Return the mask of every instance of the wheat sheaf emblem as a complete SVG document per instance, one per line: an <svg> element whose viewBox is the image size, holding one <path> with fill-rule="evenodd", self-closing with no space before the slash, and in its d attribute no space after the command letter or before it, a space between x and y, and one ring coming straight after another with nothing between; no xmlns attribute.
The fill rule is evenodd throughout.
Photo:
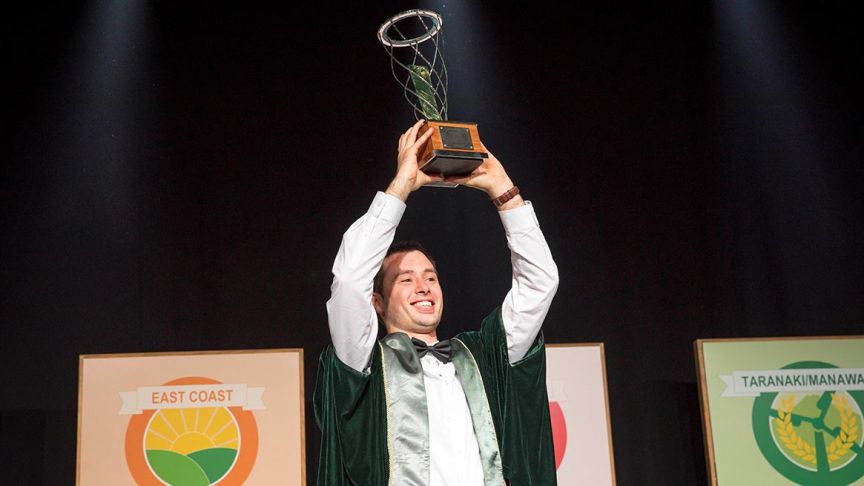
<svg viewBox="0 0 864 486"><path fill-rule="evenodd" d="M841 397L836 394L832 395L832 402L837 409L841 418L840 432L826 449L829 461L834 461L844 457L855 443L858 437L859 424L847 402L845 397Z"/></svg>
<svg viewBox="0 0 864 486"><path fill-rule="evenodd" d="M816 460L814 447L798 435L793 424L791 423L792 413L795 403L795 396L791 395L781 400L781 404L778 410L778 416L775 420L776 428L780 440L785 445L788 450L806 462L811 462L815 464Z"/></svg>
<svg viewBox="0 0 864 486"><path fill-rule="evenodd" d="M774 420L778 437L789 451L804 461L815 464L816 459L814 446L798 435L792 422L792 411L796 403L794 394L782 399L778 411L778 415ZM833 394L832 401L840 416L840 431L832 442L826 448L828 460L832 462L842 458L848 454L858 437L858 425L857 420L844 397Z"/></svg>

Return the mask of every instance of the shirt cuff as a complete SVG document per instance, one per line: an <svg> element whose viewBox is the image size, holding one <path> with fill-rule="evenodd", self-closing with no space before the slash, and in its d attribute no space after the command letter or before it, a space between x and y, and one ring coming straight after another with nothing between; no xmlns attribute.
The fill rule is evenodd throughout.
<svg viewBox="0 0 864 486"><path fill-rule="evenodd" d="M368 211L369 214L379 219L395 224L399 223L403 215L407 205L397 197L378 191Z"/></svg>
<svg viewBox="0 0 864 486"><path fill-rule="evenodd" d="M511 209L503 211L497 211L500 217L504 227L506 234L523 233L539 226L533 207L530 201L525 201L524 205Z"/></svg>

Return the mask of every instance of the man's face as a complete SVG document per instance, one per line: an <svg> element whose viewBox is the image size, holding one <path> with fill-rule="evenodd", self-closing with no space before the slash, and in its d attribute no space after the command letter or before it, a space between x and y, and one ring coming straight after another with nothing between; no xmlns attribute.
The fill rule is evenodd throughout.
<svg viewBox="0 0 864 486"><path fill-rule="evenodd" d="M373 294L373 306L384 322L388 333L398 331L414 334L433 334L440 321L443 309L443 297L434 265L421 251L414 251L392 254L385 259L383 265L384 272L383 277L382 294Z"/></svg>

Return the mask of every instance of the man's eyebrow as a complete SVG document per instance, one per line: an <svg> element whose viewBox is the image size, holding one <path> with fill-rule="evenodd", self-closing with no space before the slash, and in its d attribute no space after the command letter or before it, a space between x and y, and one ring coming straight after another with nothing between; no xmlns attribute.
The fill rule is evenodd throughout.
<svg viewBox="0 0 864 486"><path fill-rule="evenodd" d="M395 280L401 276L405 274L412 274L415 272L412 270L403 270L394 275L393 280Z"/></svg>
<svg viewBox="0 0 864 486"><path fill-rule="evenodd" d="M397 279L400 276L406 274L415 274L414 270L404 270L394 275L393 280ZM437 277L437 270L433 268L427 268L421 273L434 273Z"/></svg>

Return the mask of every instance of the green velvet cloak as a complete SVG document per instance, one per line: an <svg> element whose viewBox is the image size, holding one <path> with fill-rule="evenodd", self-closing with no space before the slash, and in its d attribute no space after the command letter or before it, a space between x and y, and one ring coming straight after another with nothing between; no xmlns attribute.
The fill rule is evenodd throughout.
<svg viewBox="0 0 864 486"><path fill-rule="evenodd" d="M509 364L506 340L499 307L484 320L481 330L462 333L454 338L462 343L475 363L485 392L497 442L503 476L511 486L543 486L557 484L547 394L545 384L545 354L541 332L524 358L515 364ZM393 433L395 427L388 428L387 386L383 363L390 352L381 342L373 348L369 374L358 372L342 363L336 356L332 346L325 349L320 358L314 401L315 414L322 436L317 485L322 486L382 486L390 484L392 466L388 452L388 432ZM412 346L399 346L407 340L407 336L393 334L383 340L397 350L397 358L406 369L419 368L419 360ZM469 398L473 418L476 409Z"/></svg>

